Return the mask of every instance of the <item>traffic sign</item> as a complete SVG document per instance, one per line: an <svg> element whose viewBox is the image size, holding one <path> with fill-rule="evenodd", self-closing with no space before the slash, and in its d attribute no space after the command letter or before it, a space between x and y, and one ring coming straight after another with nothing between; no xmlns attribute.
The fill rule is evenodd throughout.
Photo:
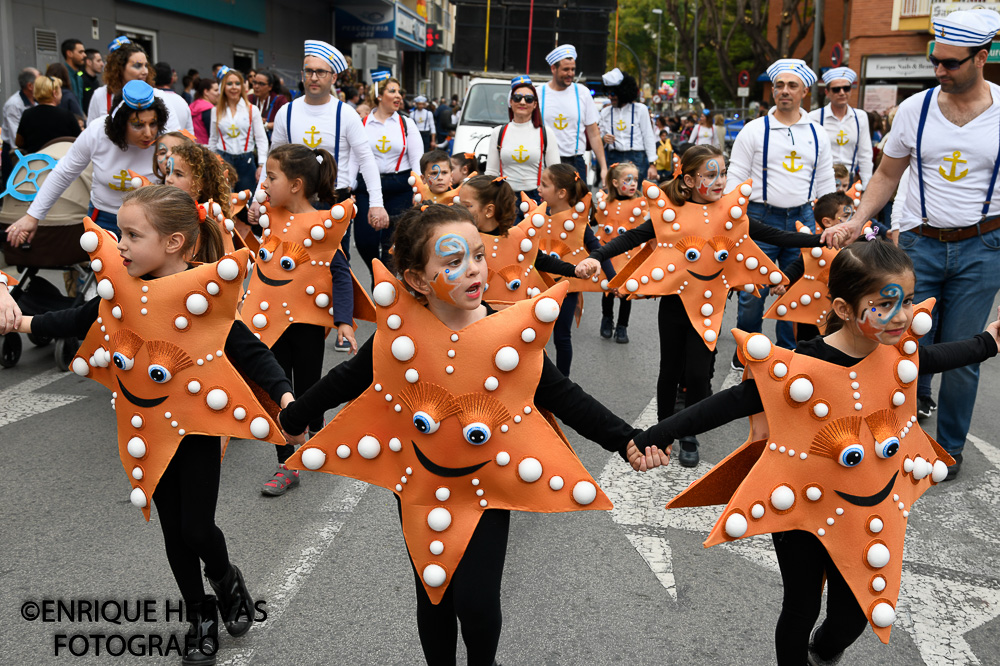
<svg viewBox="0 0 1000 666"><path fill-rule="evenodd" d="M692 76L689 81L689 96L697 98L698 96L698 89L699 77L695 76Z"/></svg>
<svg viewBox="0 0 1000 666"><path fill-rule="evenodd" d="M738 76L738 86L742 88L748 87L750 83L750 73L746 70L742 70Z"/></svg>
<svg viewBox="0 0 1000 666"><path fill-rule="evenodd" d="M748 97L749 95L749 87L742 86L737 89L738 95L738 97Z"/></svg>
<svg viewBox="0 0 1000 666"><path fill-rule="evenodd" d="M833 46L831 50L831 61L833 67L840 67L842 63L843 59L843 46L840 42L836 42Z"/></svg>

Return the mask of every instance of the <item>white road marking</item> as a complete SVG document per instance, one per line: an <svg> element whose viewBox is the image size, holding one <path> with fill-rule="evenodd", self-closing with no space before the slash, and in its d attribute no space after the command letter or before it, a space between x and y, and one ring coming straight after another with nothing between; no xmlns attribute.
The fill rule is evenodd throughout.
<svg viewBox="0 0 1000 666"><path fill-rule="evenodd" d="M38 393L34 391L69 376L57 369L52 368L12 386L0 392L0 428L24 419L83 399L87 396Z"/></svg>
<svg viewBox="0 0 1000 666"><path fill-rule="evenodd" d="M1000 449L970 433L968 440L993 466L974 474L967 466L958 480L937 486L922 497L910 519L904 557L902 587L897 610L897 627L911 635L923 662L929 666L982 663L963 636L1000 615L1000 556L996 548L996 526L1000 520ZM673 600L678 598L670 543L664 532L664 527L708 534L722 510L714 506L665 511L665 503L712 467L704 462L691 469L674 464L639 476L620 457L612 456L600 476L600 484L615 506L612 516ZM777 565L769 535L761 535L714 547L732 551L757 565L777 574ZM656 422L656 399L649 403L633 425L645 429Z"/></svg>

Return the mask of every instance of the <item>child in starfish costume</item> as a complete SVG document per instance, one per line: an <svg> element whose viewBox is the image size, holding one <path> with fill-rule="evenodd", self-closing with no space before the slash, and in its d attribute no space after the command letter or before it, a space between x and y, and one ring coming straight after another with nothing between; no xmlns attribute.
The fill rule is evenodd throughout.
<svg viewBox="0 0 1000 666"><path fill-rule="evenodd" d="M447 153L441 150L434 150L424 153L420 160L421 173L412 171L408 182L414 194L412 201L414 205L424 205L432 203L450 204L458 203L458 193L460 189L460 184L452 187L452 165Z"/></svg>
<svg viewBox="0 0 1000 666"><path fill-rule="evenodd" d="M450 160L452 169L452 186L458 188L465 182L478 175L477 168L478 163L475 153L458 153L451 156Z"/></svg>
<svg viewBox="0 0 1000 666"><path fill-rule="evenodd" d="M492 305L504 305L536 296L553 284L547 273L571 277L575 276L575 266L538 250L538 242L529 235L529 230L515 224L517 205L514 192L504 177L475 176L463 184L460 190L460 202L468 208L487 250L488 279L484 300Z"/></svg>
<svg viewBox="0 0 1000 666"><path fill-rule="evenodd" d="M187 194L172 186L154 185L126 194L118 219L122 241L86 219L80 246L90 253L99 296L77 308L24 318L19 330L49 337L87 334L70 368L77 374L95 379L112 390L112 406L116 412L120 457L132 487L130 498L149 520L151 497L157 506L167 557L192 621L184 663L213 664L218 643L215 596L205 595L198 561L203 562L229 634L237 637L249 630L254 614L253 602L238 568L230 563L225 538L215 521L222 453L219 435L283 443L278 427L241 374L246 373L273 401L285 406L292 400L291 387L268 349L236 317L236 307L249 256L246 250L222 257L219 230ZM191 265L192 256L214 263Z"/></svg>
<svg viewBox="0 0 1000 666"><path fill-rule="evenodd" d="M311 201L316 195L321 202L332 199L337 170L333 156L323 149L310 149L300 144L286 144L276 148L268 155L265 178L258 196L263 199L259 221L264 233L241 312L242 318L256 335L271 348L297 393L303 393L320 380L327 330L333 325L337 330L338 343L345 345L344 350L357 351L354 335L354 316L373 320L373 307L364 290L358 285L341 248L341 242L355 211L352 200L336 204L329 210L316 210ZM285 468L285 461L295 448L288 445L277 448L278 470L262 485L262 494L279 497L299 484L299 475ZM321 414L309 425L314 433L324 426Z"/></svg>
<svg viewBox="0 0 1000 666"><path fill-rule="evenodd" d="M528 211L519 226L526 230L530 238L537 239L540 253L546 253L564 261L577 261L589 251L596 251L601 246L588 223L590 216L591 194L573 167L565 164L555 164L542 171L539 193L542 203ZM582 310L581 293L587 291L608 292L608 281L616 274L610 262L606 262L588 279L568 278L569 290L553 332L553 338L556 349L556 365L564 375L569 376L573 354L571 324L578 310Z"/></svg>
<svg viewBox="0 0 1000 666"><path fill-rule="evenodd" d="M562 285L498 312L481 303L486 251L465 206L429 205L425 210L413 209L398 220L394 243L395 278L379 262L374 294L379 328L355 357L335 367L322 381L279 415L285 433L300 434L310 419L344 402L350 402L325 429L287 461L291 468L317 470L356 478L393 490L399 501L402 525L416 581L418 628L425 657L430 664L454 663L457 637L456 616L461 622L470 664L493 664L501 628L500 589L511 509L544 512L609 509L611 505L554 425L548 410L608 450L644 458L630 441L637 432L564 376L545 357L543 350L567 287Z"/></svg>
<svg viewBox="0 0 1000 666"><path fill-rule="evenodd" d="M21 312L18 306L10 294L10 289L18 284L18 280L9 274L0 271L0 335L9 333L17 330L22 318Z"/></svg>
<svg viewBox="0 0 1000 666"><path fill-rule="evenodd" d="M896 614L906 524L914 502L930 487L947 479L954 460L921 429L916 418L917 373L939 372L995 357L1000 320L990 324L986 332L964 341L917 346L917 339L930 330L932 301L913 306L914 274L911 259L894 244L877 238L848 245L832 262L829 286L833 311L827 336L800 343L795 353L775 346L763 334L735 331L740 358L747 363L744 383L716 394L649 429L645 435L660 443L711 429L739 417L750 417L751 431L748 441L670 502L667 508L727 504L704 545L772 532L785 597L775 633L777 664L833 663L869 624L881 640L887 643ZM828 586L827 618L809 639L819 613L824 576Z"/></svg>
<svg viewBox="0 0 1000 666"><path fill-rule="evenodd" d="M639 171L632 162L614 163L608 170L606 185L608 194L598 193L599 200L594 215L597 226L597 238L603 245L637 227L647 219L649 203L643 193L651 187L652 183L644 182L639 190ZM609 340L613 334L617 343L629 343L627 331L632 303L626 295L620 296L606 292L602 298L602 319L600 327L600 336ZM612 258L611 263L616 271L620 272L632 258L632 253L627 251ZM614 324L614 305L616 298L620 301L618 325Z"/></svg>
<svg viewBox="0 0 1000 666"><path fill-rule="evenodd" d="M754 289L757 282L781 283L782 275L753 241L759 240L781 246L798 247L819 245L819 237L786 232L747 219L745 209L750 186L747 182L728 195L722 195L726 182L726 164L720 150L711 146L697 146L685 151L674 178L664 191L649 183L643 183L643 192L649 202L651 219L609 242L578 265L578 275L588 276L603 261L646 243L612 283L633 295L661 295L658 314L660 362L657 390L658 418L664 419L673 413L679 386L684 380L686 405L690 407L710 395L715 347L729 290ZM694 467L699 461L698 440L692 436L681 441L680 465Z"/></svg>

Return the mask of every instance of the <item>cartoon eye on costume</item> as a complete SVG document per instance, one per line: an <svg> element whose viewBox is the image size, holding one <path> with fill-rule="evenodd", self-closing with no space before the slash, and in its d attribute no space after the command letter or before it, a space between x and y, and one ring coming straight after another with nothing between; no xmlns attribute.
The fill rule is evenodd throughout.
<svg viewBox="0 0 1000 666"><path fill-rule="evenodd" d="M624 226L620 226L617 230L618 234L621 235L626 234L627 230Z"/></svg>
<svg viewBox="0 0 1000 666"><path fill-rule="evenodd" d="M195 364L189 355L178 346L170 342L161 340L153 340L147 342L150 363L146 370L150 378L157 383L166 383L177 373Z"/></svg>
<svg viewBox="0 0 1000 666"><path fill-rule="evenodd" d="M550 251L549 253L551 257L555 258L556 259L561 259L561 255L557 252L555 251Z"/></svg>
<svg viewBox="0 0 1000 666"><path fill-rule="evenodd" d="M894 436L880 442L876 442L876 454L881 458L890 458L898 452L900 443L898 437Z"/></svg>
<svg viewBox="0 0 1000 666"><path fill-rule="evenodd" d="M882 409L866 416L865 420L874 437L876 454L881 458L890 458L899 451L900 441L898 435L900 431L900 426L895 414L889 409Z"/></svg>
<svg viewBox="0 0 1000 666"><path fill-rule="evenodd" d="M120 352L115 352L112 357L114 365L121 370L128 371L134 366L134 359L126 356Z"/></svg>
<svg viewBox="0 0 1000 666"><path fill-rule="evenodd" d="M735 246L735 242L727 236L716 236L711 239L710 243L714 251L715 260L721 263L727 260L730 252Z"/></svg>
<svg viewBox="0 0 1000 666"><path fill-rule="evenodd" d="M496 274L505 284L510 291L515 291L519 289L522 283L521 278L524 270L519 264L511 264L500 269Z"/></svg>
<svg viewBox="0 0 1000 666"><path fill-rule="evenodd" d="M282 269L289 271L293 270L297 266L308 264L310 259L310 255L303 245L292 242L282 242L279 248L276 248L276 253L280 252L280 258L279 263Z"/></svg>
<svg viewBox="0 0 1000 666"><path fill-rule="evenodd" d="M717 261L721 263L728 259L729 253L725 248L721 250L717 250L714 252L714 256Z"/></svg>
<svg viewBox="0 0 1000 666"><path fill-rule="evenodd" d="M701 256L701 249L706 243L706 239L696 236L686 236L675 243L675 249L679 250L689 262L695 262L699 260Z"/></svg>
<svg viewBox="0 0 1000 666"><path fill-rule="evenodd" d="M612 225L606 225L605 224L604 229L605 234L610 235L612 234L614 230Z"/></svg>
<svg viewBox="0 0 1000 666"><path fill-rule="evenodd" d="M172 377L172 376L169 370L163 366L158 364L150 364L147 371L150 378L157 383L167 383Z"/></svg>
<svg viewBox="0 0 1000 666"><path fill-rule="evenodd" d="M433 419L430 415L423 411L416 411L413 416L413 423L417 430L424 434L431 434L437 431L440 426L440 422Z"/></svg>
<svg viewBox="0 0 1000 666"><path fill-rule="evenodd" d="M864 448L859 444L852 444L843 449L838 456L838 462L845 467L853 467L861 463L864 457Z"/></svg>
<svg viewBox="0 0 1000 666"><path fill-rule="evenodd" d="M491 429L485 424L479 422L475 422L467 425L463 428L463 435L468 443L475 445L481 445L485 443L490 439L491 433Z"/></svg>
<svg viewBox="0 0 1000 666"><path fill-rule="evenodd" d="M519 289L521 285L521 280L516 278L505 283L507 287L510 291L515 291Z"/></svg>
<svg viewBox="0 0 1000 666"><path fill-rule="evenodd" d="M837 419L827 424L815 435L810 448L811 454L830 458L846 466L850 467L860 463L863 458L864 451L859 438L861 423L861 416L851 416ZM852 447L856 447L861 453L855 462L854 456L845 456Z"/></svg>
<svg viewBox="0 0 1000 666"><path fill-rule="evenodd" d="M280 260L280 265L284 270L289 271L294 270L296 264L294 260L290 257L286 256L282 256Z"/></svg>
<svg viewBox="0 0 1000 666"><path fill-rule="evenodd" d="M267 262L272 258L273 254L271 251L265 248L261 247L258 252L259 257L264 261Z"/></svg>

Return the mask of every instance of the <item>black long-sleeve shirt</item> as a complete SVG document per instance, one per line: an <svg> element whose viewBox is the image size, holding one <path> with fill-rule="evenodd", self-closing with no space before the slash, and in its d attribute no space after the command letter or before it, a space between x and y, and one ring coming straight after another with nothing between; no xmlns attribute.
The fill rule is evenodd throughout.
<svg viewBox="0 0 1000 666"><path fill-rule="evenodd" d="M253 335L241 320L235 320L227 337L224 349L227 355L238 369L259 386L278 404L285 393L292 392L291 384L269 348ZM100 297L96 297L78 307L55 311L33 317L31 324L32 333L41 337L54 338L74 335L83 339L99 315Z"/></svg>
<svg viewBox="0 0 1000 666"><path fill-rule="evenodd" d="M546 355L541 375L534 397L535 405L552 413L577 432L612 452L616 452L626 460L625 450L628 444L641 431L629 425L559 371ZM306 429L309 420L326 411L358 397L373 383L373 336L360 347L356 356L332 368L329 373L280 413L279 417L282 428L291 435L298 435ZM496 312L487 304L487 314L492 316Z"/></svg>
<svg viewBox="0 0 1000 666"><path fill-rule="evenodd" d="M754 379L747 379L738 385L715 394L680 412L663 420L635 438L639 451L653 445L664 448L680 437L693 436L713 429L737 419L748 417L763 411L763 404ZM990 334L984 332L966 340L928 345L919 345L919 374L933 374L984 361L998 353L996 342ZM864 359L850 356L826 343L823 338L819 337L811 340L799 342L797 352L844 367L854 366Z"/></svg>

